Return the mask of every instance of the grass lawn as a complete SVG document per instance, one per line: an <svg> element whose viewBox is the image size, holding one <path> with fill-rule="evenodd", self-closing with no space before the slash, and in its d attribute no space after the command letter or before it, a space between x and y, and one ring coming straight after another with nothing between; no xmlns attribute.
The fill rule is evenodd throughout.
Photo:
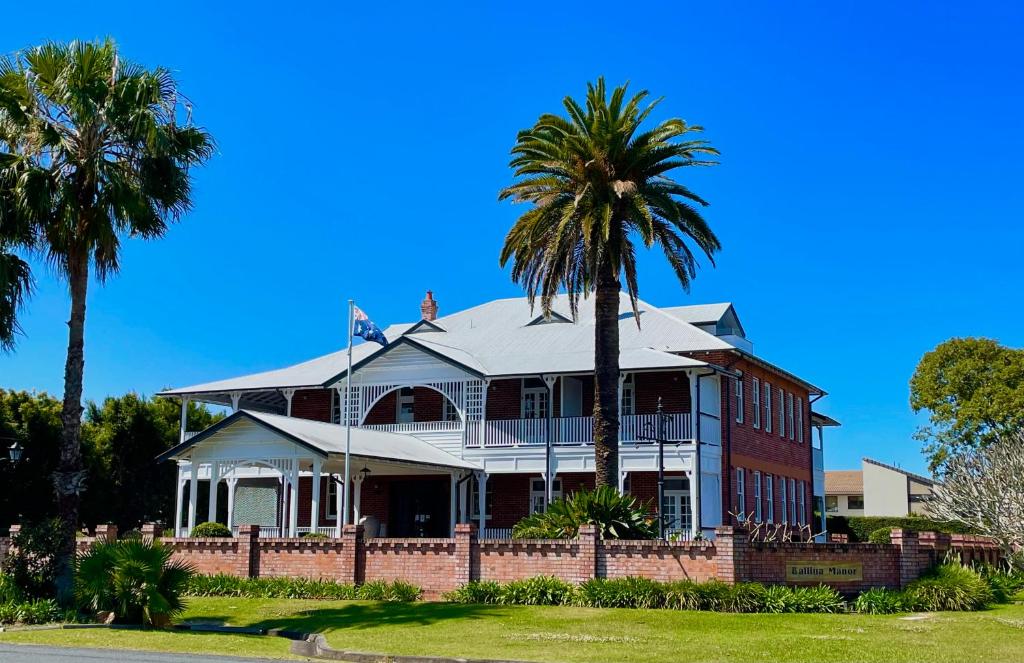
<svg viewBox="0 0 1024 663"><path fill-rule="evenodd" d="M409 654L572 662L639 661L787 661L923 661L934 663L970 660L1017 661L1024 659L1024 605L1001 606L981 613L941 613L913 619L894 616L832 615L745 615L676 611L540 607L468 606L437 603L394 604L354 601L323 601L205 598L192 600L184 619L323 632L332 647L390 654ZM91 630L0 633L0 642L82 646L97 646L289 658L288 643L281 639L215 634Z"/></svg>

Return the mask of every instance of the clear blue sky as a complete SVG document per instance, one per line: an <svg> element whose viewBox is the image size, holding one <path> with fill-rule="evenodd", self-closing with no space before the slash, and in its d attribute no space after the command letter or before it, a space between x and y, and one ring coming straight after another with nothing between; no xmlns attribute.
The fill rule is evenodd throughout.
<svg viewBox="0 0 1024 663"><path fill-rule="evenodd" d="M434 289L443 313L519 292L496 263L501 240L519 210L496 201L497 190L511 180L506 156L517 131L601 74L666 97L658 117L676 115L707 127L706 137L722 150L722 166L683 177L712 204L706 214L725 246L715 268L703 268L691 293L682 293L658 254L641 262L641 296L656 305L733 301L759 353L831 392L818 406L844 423L826 437L829 468L853 467L863 454L923 470L906 384L921 354L951 335L982 335L1023 346L1024 74L1019 38L1024 12L1017 3L606 3L476 3L468 8L431 3L237 3L236 8L210 10L202 2L136 3L8 3L0 29L0 48L7 52L48 39L115 37L127 58L174 69L197 117L218 139L218 155L196 175L196 208L164 241L125 243L121 275L89 296L86 397L182 385L287 365L342 346L344 301L351 296L381 324L414 319L425 288ZM68 304L65 289L42 268L16 355L0 356L0 386L61 392Z"/></svg>

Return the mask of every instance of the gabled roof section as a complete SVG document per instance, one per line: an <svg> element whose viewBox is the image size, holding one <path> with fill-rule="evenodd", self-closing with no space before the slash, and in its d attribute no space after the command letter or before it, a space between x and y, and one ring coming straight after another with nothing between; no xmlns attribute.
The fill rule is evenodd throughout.
<svg viewBox="0 0 1024 663"><path fill-rule="evenodd" d="M554 311L552 311L548 317L542 314L538 316L528 323L527 326L556 323L572 323L572 320Z"/></svg>
<svg viewBox="0 0 1024 663"><path fill-rule="evenodd" d="M431 321L424 319L411 326L408 330L404 332L404 335L414 334L424 330L428 331L445 332L443 328Z"/></svg>
<svg viewBox="0 0 1024 663"><path fill-rule="evenodd" d="M664 307L662 310L676 317L685 322L692 324L707 324L716 323L724 317L728 311L732 308L732 304L728 302L723 303L703 304L669 307Z"/></svg>
<svg viewBox="0 0 1024 663"><path fill-rule="evenodd" d="M864 457L861 462L867 463L893 471L902 474L919 482L932 486L938 483L934 479L905 470L898 467L875 460L870 458Z"/></svg>
<svg viewBox="0 0 1024 663"><path fill-rule="evenodd" d="M828 495L854 495L863 494L863 472L858 470L833 470L824 472L825 478L825 493Z"/></svg>
<svg viewBox="0 0 1024 663"><path fill-rule="evenodd" d="M166 460L180 457L189 449L216 436L219 432L234 425L243 420L253 422L273 434L278 435L301 446L322 457L345 453L345 427L334 424L298 418L241 410L159 456L157 460ZM424 441L412 436L360 428L351 428L351 454L357 457L423 465L439 468L448 468L474 470L481 469L478 465L456 457Z"/></svg>

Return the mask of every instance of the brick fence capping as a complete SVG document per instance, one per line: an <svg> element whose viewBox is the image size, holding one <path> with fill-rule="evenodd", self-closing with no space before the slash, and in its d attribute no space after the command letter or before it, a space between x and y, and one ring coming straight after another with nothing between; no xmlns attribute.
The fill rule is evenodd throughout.
<svg viewBox="0 0 1024 663"><path fill-rule="evenodd" d="M302 577L358 584L372 580L405 580L421 587L430 598L474 580L511 581L545 574L578 584L594 578L646 577L661 581L717 579L729 583L756 581L771 584L787 583L788 565L852 564L861 570L857 580L825 581L841 591L851 593L873 587L902 587L953 551L965 562L999 562L999 547L988 538L892 529L890 544L854 543L834 537L827 543L751 541L748 530L730 526L717 527L713 539L677 542L657 540L602 540L595 525L583 525L575 539L479 539L474 524L458 524L452 538L365 538L362 526L345 525L341 539L297 538L260 538L258 525L241 525L233 538L161 538L156 524L145 524L141 529L144 539L159 540L173 549L175 559L189 562L202 574L222 573L242 577ZM78 549L85 550L96 540L116 540L118 532L115 525L99 525L93 537L78 538ZM0 561L10 546L9 539L0 539ZM14 524L12 536L21 530Z"/></svg>

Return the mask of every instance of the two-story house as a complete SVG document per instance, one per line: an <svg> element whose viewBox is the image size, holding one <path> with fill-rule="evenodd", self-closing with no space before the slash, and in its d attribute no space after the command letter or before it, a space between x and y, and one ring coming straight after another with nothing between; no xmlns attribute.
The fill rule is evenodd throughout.
<svg viewBox="0 0 1024 663"><path fill-rule="evenodd" d="M356 522L363 522L369 536L447 536L458 522L476 522L485 537L506 537L517 520L580 487L593 487L593 300L584 300L574 322L565 299L559 299L550 318L531 310L525 298L500 299L441 317L429 291L416 322L386 328L387 346L364 342L354 347L351 376L347 375L346 349L278 370L164 391L162 396L229 406L235 413L203 432L185 431L184 406L181 444L163 456L178 462L177 529L184 532L203 520L260 525L271 535L294 536L313 531L340 536L339 514L346 483ZM618 486L661 514L672 536L710 535L716 525L749 515L770 522L809 523L824 495L819 431L835 422L810 410L824 390L758 357L732 305L720 304L659 308L641 301L638 321L623 294L620 319L620 429ZM656 505L658 452L650 437L666 438L664 501ZM343 462L346 443L353 463L346 481ZM666 416L656 417L659 401Z"/></svg>

